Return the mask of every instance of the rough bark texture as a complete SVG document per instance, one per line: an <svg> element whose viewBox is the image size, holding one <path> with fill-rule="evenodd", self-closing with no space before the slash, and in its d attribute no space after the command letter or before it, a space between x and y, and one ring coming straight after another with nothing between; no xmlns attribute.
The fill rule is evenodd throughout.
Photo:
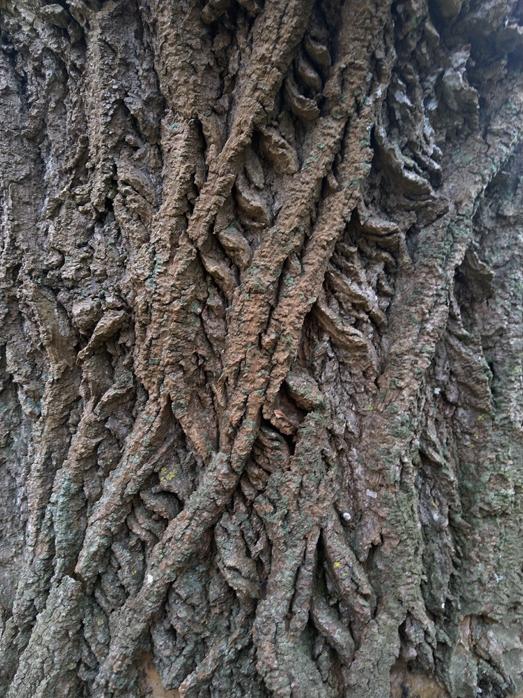
<svg viewBox="0 0 523 698"><path fill-rule="evenodd" d="M0 694L9 698L187 696L245 697L463 698L512 696L523 693L523 187L520 145L523 131L523 10L521 0L70 0L0 0L1 280L0 600L2 614Z"/></svg>

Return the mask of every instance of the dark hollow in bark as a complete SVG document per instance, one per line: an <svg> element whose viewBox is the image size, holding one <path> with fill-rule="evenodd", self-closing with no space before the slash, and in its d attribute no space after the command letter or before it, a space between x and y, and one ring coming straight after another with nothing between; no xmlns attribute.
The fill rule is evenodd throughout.
<svg viewBox="0 0 523 698"><path fill-rule="evenodd" d="M0 375L0 694L9 698L115 697L482 698L523 695L523 186L520 145L523 130L523 3L517 0L59 0L0 0L0 212L1 218Z"/></svg>

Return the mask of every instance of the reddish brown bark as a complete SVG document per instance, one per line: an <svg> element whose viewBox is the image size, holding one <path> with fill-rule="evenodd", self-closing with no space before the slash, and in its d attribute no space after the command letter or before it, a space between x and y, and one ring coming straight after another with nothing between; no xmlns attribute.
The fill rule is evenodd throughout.
<svg viewBox="0 0 523 698"><path fill-rule="evenodd" d="M356 698L509 696L523 691L521 569L523 246L520 173L523 98L521 6L514 0L463 1L301 0L62 0L3 0L0 4L0 68L2 253L1 426L1 685L6 696L348 696Z"/></svg>

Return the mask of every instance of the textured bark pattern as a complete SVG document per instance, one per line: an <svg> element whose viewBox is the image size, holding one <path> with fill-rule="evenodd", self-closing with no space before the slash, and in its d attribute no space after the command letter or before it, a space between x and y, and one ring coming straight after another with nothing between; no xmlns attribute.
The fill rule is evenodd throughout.
<svg viewBox="0 0 523 698"><path fill-rule="evenodd" d="M8 698L185 696L190 697L502 697L523 692L523 437L523 193L519 145L523 132L523 7L515 0L60 0L0 0L1 282L0 600L2 615L0 694Z"/></svg>

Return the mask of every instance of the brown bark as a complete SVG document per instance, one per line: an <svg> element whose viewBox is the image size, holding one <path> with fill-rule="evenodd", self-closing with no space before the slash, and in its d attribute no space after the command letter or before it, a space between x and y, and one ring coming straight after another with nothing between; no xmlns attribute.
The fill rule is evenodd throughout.
<svg viewBox="0 0 523 698"><path fill-rule="evenodd" d="M2 237L0 506L3 526L0 535L0 691L9 698L216 696L466 698L518 695L523 692L522 520L523 456L523 228L520 142L523 134L523 11L518 0L105 0L0 0L1 230Z"/></svg>

